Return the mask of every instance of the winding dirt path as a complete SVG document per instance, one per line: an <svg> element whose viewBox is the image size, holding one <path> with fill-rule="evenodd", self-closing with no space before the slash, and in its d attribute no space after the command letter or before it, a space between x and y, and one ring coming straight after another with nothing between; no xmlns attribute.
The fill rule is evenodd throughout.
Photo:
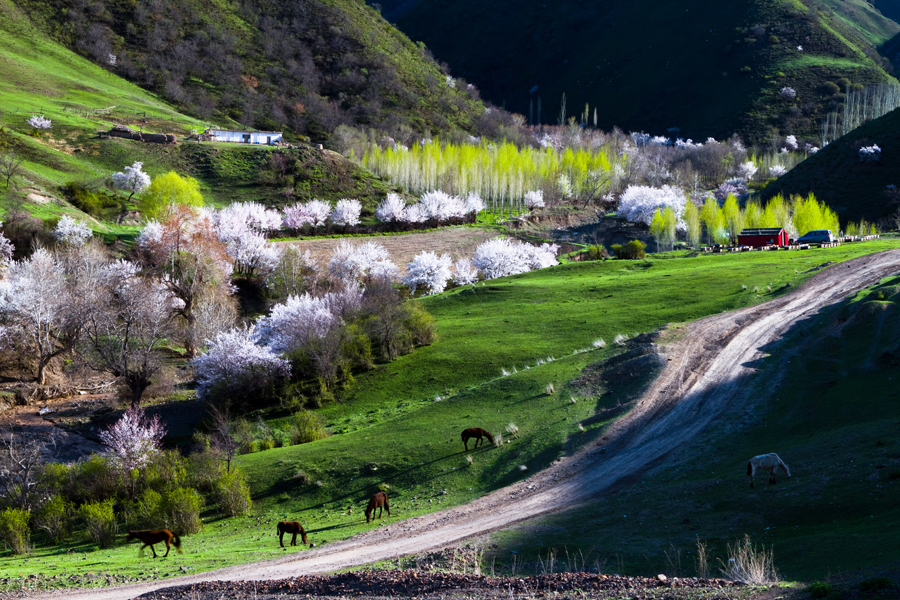
<svg viewBox="0 0 900 600"><path fill-rule="evenodd" d="M66 591L51 595L57 598L89 598L99 600L132 598L156 589L211 580L263 580L285 578L300 574L320 574L402 555L418 553L451 545L463 539L494 531L535 516L560 511L594 499L623 478L640 473L658 459L692 439L708 425L743 399L743 379L755 371L748 363L762 357L762 347L777 340L795 322L887 276L900 272L900 250L893 250L830 266L790 294L757 306L704 318L685 327L681 336L666 348L668 365L632 411L609 430L605 453L593 445L528 479L462 506L390 524L341 542L271 560L161 581L100 589Z"/></svg>

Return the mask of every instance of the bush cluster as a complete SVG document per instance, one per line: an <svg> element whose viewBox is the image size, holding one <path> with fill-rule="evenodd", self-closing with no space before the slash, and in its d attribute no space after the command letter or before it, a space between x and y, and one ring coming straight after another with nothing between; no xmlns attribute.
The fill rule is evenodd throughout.
<svg viewBox="0 0 900 600"><path fill-rule="evenodd" d="M167 528L181 535L197 533L203 528L201 514L207 506L215 505L220 513L228 517L248 514L252 505L249 488L242 473L236 469L226 473L222 460L207 448L185 457L176 451L161 451L154 455L150 463L142 469L135 486L126 481L126 476L108 459L99 455L70 466L54 463L42 465L42 502L29 509L9 507L0 513L0 540L16 555L29 551L32 532L40 532L45 542L56 545L64 542L76 534L102 548L114 546L119 533L127 529Z"/></svg>
<svg viewBox="0 0 900 600"><path fill-rule="evenodd" d="M617 259L637 260L646 258L645 247L646 249L646 244L638 240L633 240L624 245L618 244L612 245L612 249Z"/></svg>

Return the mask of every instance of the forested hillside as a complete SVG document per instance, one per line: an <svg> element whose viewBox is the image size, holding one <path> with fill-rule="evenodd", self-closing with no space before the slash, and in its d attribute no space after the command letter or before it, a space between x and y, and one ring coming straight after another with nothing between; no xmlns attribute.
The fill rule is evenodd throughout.
<svg viewBox="0 0 900 600"><path fill-rule="evenodd" d="M296 2L249 0L238 3L162 0L14 0L44 33L108 70L154 92L195 117L213 122L227 118L260 130L285 130L294 136L307 136L314 141L323 141L341 124L372 126L388 131L472 131L490 129L492 124L479 123L485 111L475 89L456 84L427 54L365 4L343 0L304 0Z"/></svg>
<svg viewBox="0 0 900 600"><path fill-rule="evenodd" d="M900 110L895 110L881 118L868 122L832 143L816 154L810 157L766 188L765 197L779 193L792 194L812 192L838 212L842 220L864 218L874 222L884 218L885 228L896 228L900 222L900 125Z"/></svg>
<svg viewBox="0 0 900 600"><path fill-rule="evenodd" d="M425 0L418 2L388 2L383 9L414 40L423 40L439 60L448 62L456 72L479 85L488 99L537 122L556 124L560 118L562 94L567 94L565 116L580 118L588 102L588 120L592 125L596 106L598 126L662 133L676 127L687 137L724 136L738 131L749 141L765 140L775 129L783 135L815 136L822 118L839 107L847 85L865 85L888 80L891 67L876 49L900 31L900 26L862 0L824 1L742 0L724 3L711 0L685 0L663 3L646 0L594 3L566 0L551 5L536 1L483 3L459 1ZM795 96L782 96L781 90L787 87L797 91Z"/></svg>

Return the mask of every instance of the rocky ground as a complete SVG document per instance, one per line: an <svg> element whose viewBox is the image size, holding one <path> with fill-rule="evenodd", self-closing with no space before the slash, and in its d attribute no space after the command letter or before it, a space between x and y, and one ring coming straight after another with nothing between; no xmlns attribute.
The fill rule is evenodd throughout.
<svg viewBox="0 0 900 600"><path fill-rule="evenodd" d="M674 600L701 598L708 600L758 600L784 598L787 590L777 587L760 587L718 579L668 578L661 576L650 578L583 573L557 573L526 577L505 578L471 574L445 573L426 573L416 570L362 571L325 576L302 576L270 581L229 582L213 581L161 589L138 597L149 600L230 600L245 599L266 600L297 598L408 598L431 599L454 598L505 598L509 599L530 598L589 599Z"/></svg>

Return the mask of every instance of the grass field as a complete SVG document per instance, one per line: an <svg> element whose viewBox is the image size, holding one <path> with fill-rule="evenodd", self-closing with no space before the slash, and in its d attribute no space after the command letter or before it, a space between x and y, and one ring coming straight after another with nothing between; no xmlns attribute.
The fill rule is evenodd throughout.
<svg viewBox="0 0 900 600"><path fill-rule="evenodd" d="M185 538L185 554L150 567L131 545L101 551L89 543L75 543L62 548L37 546L27 558L0 557L0 585L22 586L22 576L44 573L30 585L87 585L88 579L67 580L72 573L94 572L94 583L152 578L193 572L279 555L272 522L288 517L302 521L317 544L344 538L367 528L362 517L363 502L380 486L388 486L395 520L466 502L536 471L594 438L638 394L640 382L584 394L567 386L585 366L619 352L613 340L617 334L630 335L759 302L801 283L815 266L898 246L892 238L822 250L698 256L661 255L646 261L577 263L460 289L422 300L438 322L438 341L358 377L357 385L338 402L319 410L333 436L319 442L244 455L237 462L248 475L255 504L252 518L222 520L213 512L203 515L208 523L203 533ZM501 448L463 452L458 431L469 426L483 426L510 441ZM510 422L518 426L518 437L503 432ZM630 571L645 572L644 564L628 562ZM725 463L716 466L723 475L734 467ZM607 347L594 349L593 341L603 338ZM279 427L279 416L271 413L269 423Z"/></svg>
<svg viewBox="0 0 900 600"><path fill-rule="evenodd" d="M501 546L494 559L508 571L513 557L526 562L567 550L573 556L589 555L588 564L603 564L605 570L695 576L696 539L708 544L711 567L717 573L728 543L748 533L754 543L774 548L775 565L786 579L813 580L854 571L875 572L900 559L900 441L897 437L898 396L895 378L900 378L898 336L900 332L900 278L893 277L792 327L785 343L774 347L749 382L751 402L742 413L730 415L733 427L724 435L721 426L707 433L696 448L682 449L667 458L663 465L593 505L492 537ZM787 481L781 472L777 486L766 485L764 476L751 491L746 474L746 462L753 455L776 451L790 467L793 477Z"/></svg>

